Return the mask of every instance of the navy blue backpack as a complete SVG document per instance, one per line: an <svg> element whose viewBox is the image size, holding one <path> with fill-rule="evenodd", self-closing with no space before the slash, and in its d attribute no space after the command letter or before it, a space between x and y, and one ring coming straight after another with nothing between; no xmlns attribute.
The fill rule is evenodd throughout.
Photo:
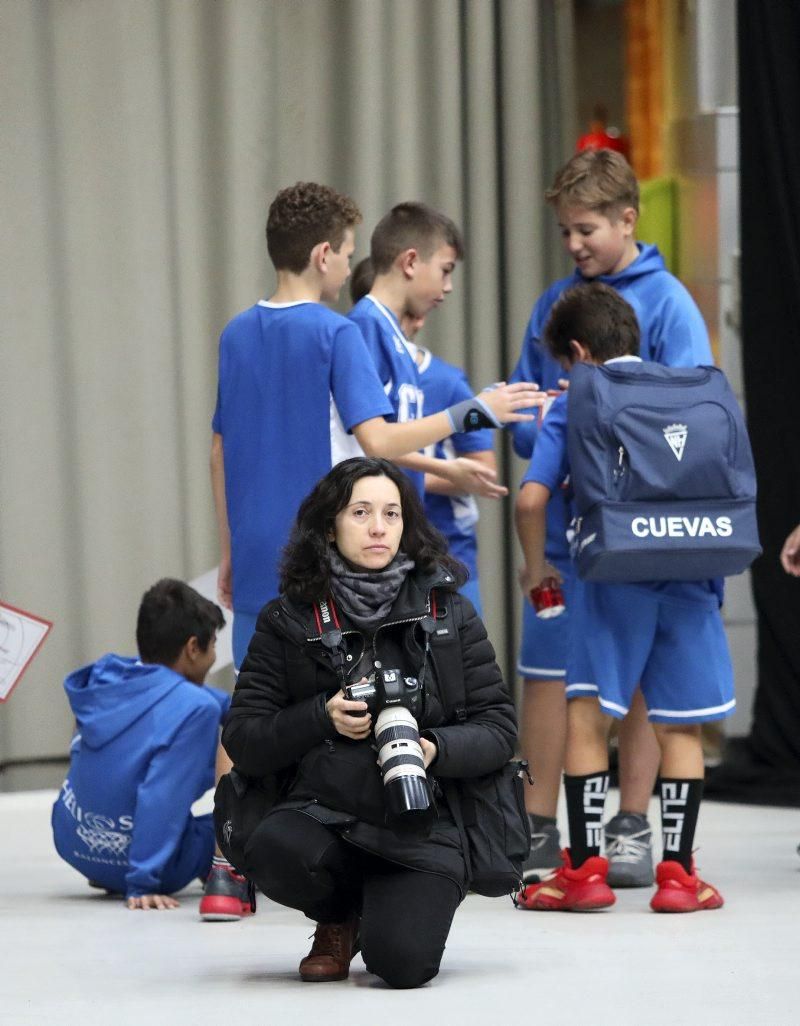
<svg viewBox="0 0 800 1026"><path fill-rule="evenodd" d="M741 410L723 373L715 367L671 368L649 362L625 361L601 366L578 363L571 370L568 397L568 450L576 513L571 548L577 571L582 579L602 581L696 580L739 574L761 553L755 511L756 483L751 449Z"/></svg>

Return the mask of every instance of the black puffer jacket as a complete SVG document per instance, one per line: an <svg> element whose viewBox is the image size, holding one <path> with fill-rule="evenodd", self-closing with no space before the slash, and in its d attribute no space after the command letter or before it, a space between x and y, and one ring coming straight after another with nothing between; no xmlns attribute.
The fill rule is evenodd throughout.
<svg viewBox="0 0 800 1026"><path fill-rule="evenodd" d="M456 628L460 637L467 720L459 724L450 716L430 657L425 668L425 700L418 721L420 732L437 743L438 756L430 771L439 794L439 818L429 839L398 837L385 826L382 784L372 740L354 741L337 734L327 715L326 702L341 686L324 646L311 607L296 607L284 599L272 601L262 611L239 677L223 734L223 744L239 770L252 777L279 774L285 783L280 807L298 807L322 821L336 825L350 842L400 864L448 876L465 892L468 884L459 833L434 778L459 778L482 775L500 768L514 754L516 723L513 705L482 623L469 601L456 593L452 605ZM338 609L349 670L358 667L367 644L372 644L372 657L386 667L399 667L405 675L420 677L425 651L421 619L431 612L431 590L451 590L453 580L442 568L433 573L410 572L389 615L370 640L348 621L346 610Z"/></svg>

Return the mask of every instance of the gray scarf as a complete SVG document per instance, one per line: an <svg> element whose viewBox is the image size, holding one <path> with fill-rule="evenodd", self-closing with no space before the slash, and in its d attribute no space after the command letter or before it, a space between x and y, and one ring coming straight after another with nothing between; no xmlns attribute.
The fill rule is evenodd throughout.
<svg viewBox="0 0 800 1026"><path fill-rule="evenodd" d="M336 549L330 546L331 590L336 601L358 627L369 629L376 627L386 616L392 607L408 572L416 565L400 549L390 564L381 571L357 570L346 564Z"/></svg>

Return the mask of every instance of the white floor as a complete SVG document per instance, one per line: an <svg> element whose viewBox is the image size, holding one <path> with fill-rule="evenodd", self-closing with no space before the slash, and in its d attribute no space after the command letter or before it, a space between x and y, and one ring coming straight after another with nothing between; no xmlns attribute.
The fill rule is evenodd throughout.
<svg viewBox="0 0 800 1026"><path fill-rule="evenodd" d="M698 860L701 870L727 897L724 910L690 915L660 916L648 912L649 891L619 892L615 909L591 915L547 914L515 911L508 900L469 897L457 914L439 978L418 991L392 992L367 974L357 958L349 982L315 986L299 983L295 965L306 951L313 926L299 914L262 900L255 918L233 924L204 924L197 917L199 886L184 893L178 911L129 913L119 901L89 890L83 879L56 857L50 841L49 810L55 791L0 795L0 1022L12 1026L141 1026L308 1024L354 1026L439 1026L508 1023L529 1026L696 1026L798 1026L800 1015L800 811L706 804L701 813Z"/></svg>

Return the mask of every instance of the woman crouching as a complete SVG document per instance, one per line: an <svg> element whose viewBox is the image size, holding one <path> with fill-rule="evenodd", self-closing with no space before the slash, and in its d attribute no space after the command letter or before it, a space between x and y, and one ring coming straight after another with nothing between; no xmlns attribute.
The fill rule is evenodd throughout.
<svg viewBox="0 0 800 1026"><path fill-rule="evenodd" d="M281 798L251 835L246 850L246 873L271 900L300 910L317 923L313 948L299 965L303 981L333 981L347 978L352 957L360 949L368 971L397 988L418 987L437 975L454 913L470 887L461 836L451 812L454 780L498 770L512 755L516 738L514 709L483 625L469 602L455 591L464 578L464 568L448 555L444 540L430 525L408 477L386 460L357 458L336 465L302 503L282 567L281 597L263 608L239 676L222 741L238 770L250 776L278 775L282 782ZM454 690L466 696L458 716L447 698ZM449 659L435 657L447 638L451 640ZM447 686L454 672L464 679Z"/></svg>

